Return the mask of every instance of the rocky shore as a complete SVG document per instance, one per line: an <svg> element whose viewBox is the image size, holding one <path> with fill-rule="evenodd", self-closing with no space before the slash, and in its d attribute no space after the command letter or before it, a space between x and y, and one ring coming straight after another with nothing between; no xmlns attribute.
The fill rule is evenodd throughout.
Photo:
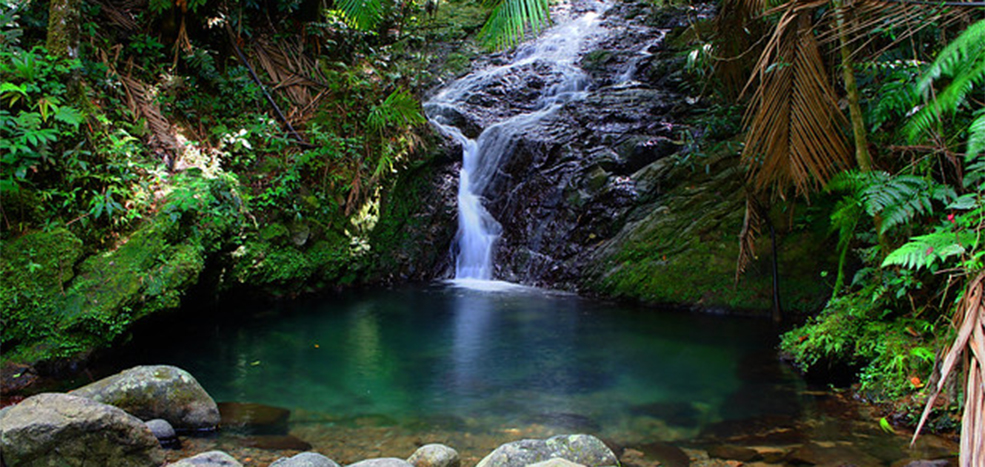
<svg viewBox="0 0 985 467"><path fill-rule="evenodd" d="M407 430L367 418L355 429L309 424L288 431L289 410L249 403L216 403L190 373L172 366L137 366L66 393L42 393L0 410L2 461L4 467L67 465L211 467L577 467L625 466L630 467L769 467L774 466L943 467L955 465L957 445L944 437L924 436L914 449L906 450L904 437L881 433L876 422L864 423L871 414L860 414L857 402L818 393L820 416L806 421L780 416L758 420L727 421L704 427L697 438L633 443L603 439L590 434L554 434L558 429L584 427L570 423L536 423L485 436L470 434L466 428L433 421L433 431ZM504 434L516 441L501 443ZM463 455L449 444L465 448Z"/></svg>

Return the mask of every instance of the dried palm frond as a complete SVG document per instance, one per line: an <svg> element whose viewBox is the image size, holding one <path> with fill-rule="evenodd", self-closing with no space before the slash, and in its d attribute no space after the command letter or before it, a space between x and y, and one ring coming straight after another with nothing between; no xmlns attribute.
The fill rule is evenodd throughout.
<svg viewBox="0 0 985 467"><path fill-rule="evenodd" d="M109 23L126 31L135 31L140 28L136 20L137 10L144 9L148 3L144 0L91 0L98 6L101 15L108 19Z"/></svg>
<svg viewBox="0 0 985 467"><path fill-rule="evenodd" d="M171 125L163 115L147 85L129 76L118 75L126 93L128 107L135 118L144 118L151 135L148 145L156 151L164 151L170 156L172 161L176 161L181 155L181 148L177 141Z"/></svg>
<svg viewBox="0 0 985 467"><path fill-rule="evenodd" d="M775 195L782 196L791 185L798 194L806 194L824 184L834 175L849 165L850 152L841 129L846 121L837 104L836 94L829 80L810 19L813 6L822 5L826 2L791 3L780 19L756 66L747 86L758 83L745 119L745 126L748 130L742 158L749 166L754 189L761 192L772 189Z"/></svg>
<svg viewBox="0 0 985 467"><path fill-rule="evenodd" d="M761 204L755 199L753 194L746 192L746 205L743 225L739 235L739 251L736 268L735 281L736 286L738 284L741 276L755 257L755 240L760 234L764 219L764 214Z"/></svg>
<svg viewBox="0 0 985 467"><path fill-rule="evenodd" d="M911 446L915 442L948 378L965 352L969 350L967 357L965 400L961 434L959 464L963 467L979 467L985 464L985 378L982 373L985 368L985 291L985 273L980 273L966 287L964 295L955 312L955 326L958 331L957 336L946 353L940 368L940 376L937 383L933 388L911 442Z"/></svg>
<svg viewBox="0 0 985 467"><path fill-rule="evenodd" d="M319 74L318 68L313 60L304 54L303 46L300 42L294 43L288 43L280 42L275 44L265 39L259 39L252 48L258 64L267 74L274 85L271 91L281 91L294 105L287 113L288 118L295 124L303 123L312 115L312 111L317 108L317 102L322 96L321 92L316 94L312 90L321 86L317 83L325 80Z"/></svg>

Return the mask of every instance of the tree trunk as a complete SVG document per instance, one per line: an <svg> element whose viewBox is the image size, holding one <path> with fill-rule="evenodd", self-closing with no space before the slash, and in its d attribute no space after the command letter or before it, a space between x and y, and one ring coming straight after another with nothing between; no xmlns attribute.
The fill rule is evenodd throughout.
<svg viewBox="0 0 985 467"><path fill-rule="evenodd" d="M79 50L81 14L81 0L51 0L49 11L49 16L47 40L47 48L49 53L60 58L74 59L78 58Z"/></svg>
<svg viewBox="0 0 985 467"><path fill-rule="evenodd" d="M856 160L859 167L862 171L872 171L872 164L871 157L868 151L866 131L863 117L859 102L860 98L858 89L854 74L854 69L849 46L848 29L847 25L848 21L845 17L848 13L842 0L836 0L834 3L836 7L836 23L838 31L843 79L846 91L851 123L853 128Z"/></svg>

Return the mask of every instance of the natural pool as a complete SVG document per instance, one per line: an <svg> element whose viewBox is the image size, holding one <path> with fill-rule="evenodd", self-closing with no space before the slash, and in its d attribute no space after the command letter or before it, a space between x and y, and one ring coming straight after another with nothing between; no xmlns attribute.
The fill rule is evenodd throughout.
<svg viewBox="0 0 985 467"><path fill-rule="evenodd" d="M816 413L820 397L777 360L774 350L776 330L765 320L696 314L591 301L573 295L526 288L479 290L443 284L428 287L357 291L272 307L242 306L215 319L192 314L184 319L209 320L154 333L163 339L139 338L119 364L169 363L189 370L217 401L253 402L290 409L289 433L342 463L378 456L406 457L420 444L439 441L459 449L466 465L471 465L500 444L518 439L576 432L594 434L618 446L644 446L654 442L692 443L698 440L767 433L760 443L804 442L805 414ZM227 434L214 443L228 450L235 440ZM839 437L844 427L827 429Z"/></svg>

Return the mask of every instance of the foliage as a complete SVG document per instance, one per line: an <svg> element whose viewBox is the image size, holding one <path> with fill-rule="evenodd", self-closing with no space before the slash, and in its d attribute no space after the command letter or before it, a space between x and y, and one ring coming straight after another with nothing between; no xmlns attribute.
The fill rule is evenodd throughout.
<svg viewBox="0 0 985 467"><path fill-rule="evenodd" d="M529 27L531 33L535 35L546 25L550 22L549 0L487 0L486 4L492 8L492 13L480 32L480 37L488 48L497 49L505 48L514 46L523 40Z"/></svg>

